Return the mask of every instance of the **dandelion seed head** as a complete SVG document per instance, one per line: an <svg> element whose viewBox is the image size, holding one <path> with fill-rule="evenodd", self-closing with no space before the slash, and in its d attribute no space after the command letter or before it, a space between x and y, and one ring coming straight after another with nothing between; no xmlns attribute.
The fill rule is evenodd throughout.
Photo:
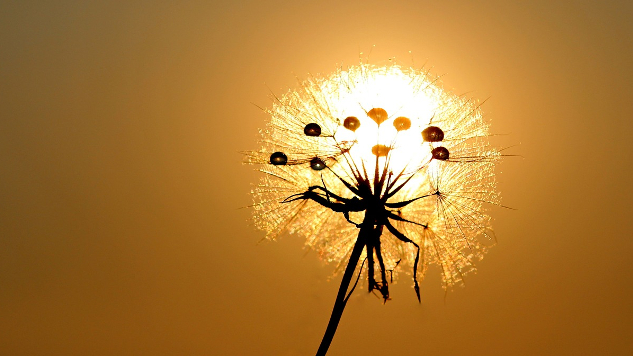
<svg viewBox="0 0 633 356"><path fill-rule="evenodd" d="M483 257L490 234L489 217L485 211L485 203L499 203L495 188L494 165L500 154L488 144L488 126L483 118L477 101L449 93L442 88L437 79L424 70L395 65L377 66L362 64L342 69L328 76L315 76L303 81L300 87L274 99L272 107L265 109L271 119L261 133L261 149L247 153L247 163L259 164L264 177L253 191L255 225L267 233L267 238L274 239L284 232L305 237L307 247L316 250L323 259L341 266L352 249L359 229L341 214L310 200L283 201L289 197L305 192L312 186L322 186L345 200L354 198L355 194L343 181L355 187L365 185L375 188L375 172L388 172L388 178L405 183L387 202L413 201L392 211L404 220L395 222L395 227L421 247L419 273L424 274L430 264L440 265L445 288L462 283L464 274L474 270L474 263ZM381 241L386 268L402 265L413 265L415 250L412 245L400 241L385 229ZM362 222L362 212L350 212L349 219L358 223ZM359 172L366 177L366 181L359 181Z"/></svg>

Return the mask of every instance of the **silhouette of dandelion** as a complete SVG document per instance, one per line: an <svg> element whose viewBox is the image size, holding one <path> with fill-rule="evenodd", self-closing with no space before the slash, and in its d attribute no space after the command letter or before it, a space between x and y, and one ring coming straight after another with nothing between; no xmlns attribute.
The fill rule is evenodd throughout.
<svg viewBox="0 0 633 356"><path fill-rule="evenodd" d="M317 355L326 355L346 303L362 275L368 291L379 294L385 302L390 299L389 286L401 271L411 271L414 291L420 301L419 283L430 264L440 265L444 289L463 283L463 275L474 270L474 262L482 259L486 251L486 240L490 241L489 219L483 204L499 202L495 191L494 164L501 154L488 143L488 127L482 117L477 101L448 93L442 89L437 79L425 71L396 65L378 66L362 63L325 76L315 76L304 81L298 89L275 98L272 107L265 110L271 118L261 135L261 150L246 152L246 162L261 165L260 171L265 174L253 192L255 225L266 232L267 239L274 239L285 232L305 237L307 246L317 251L323 260L337 263L337 271L345 269L330 321Z"/></svg>

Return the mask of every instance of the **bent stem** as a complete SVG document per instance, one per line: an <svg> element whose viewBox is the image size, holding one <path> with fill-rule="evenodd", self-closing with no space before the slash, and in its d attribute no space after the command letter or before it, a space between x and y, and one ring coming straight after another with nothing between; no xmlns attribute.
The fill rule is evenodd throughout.
<svg viewBox="0 0 633 356"><path fill-rule="evenodd" d="M365 248L368 239L374 231L374 218L367 211L358 236L352 251L341 282L332 313L322 340L317 352L315 356L325 356L333 339L335 333L341 318L349 296L347 293L348 289L364 248Z"/></svg>

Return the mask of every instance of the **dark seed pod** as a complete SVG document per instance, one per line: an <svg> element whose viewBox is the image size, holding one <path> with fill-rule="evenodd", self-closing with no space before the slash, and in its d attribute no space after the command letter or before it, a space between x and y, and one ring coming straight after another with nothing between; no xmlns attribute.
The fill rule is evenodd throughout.
<svg viewBox="0 0 633 356"><path fill-rule="evenodd" d="M428 127L422 131L422 136L424 141L429 142L438 142L442 141L444 137L444 132L438 127L434 126L430 126Z"/></svg>
<svg viewBox="0 0 633 356"><path fill-rule="evenodd" d="M322 170L326 168L326 164L320 158L316 157L310 161L310 166L312 169L317 171Z"/></svg>
<svg viewBox="0 0 633 356"><path fill-rule="evenodd" d="M345 127L345 128L354 132L359 128L361 124L358 118L353 116L352 116L345 118L343 126Z"/></svg>
<svg viewBox="0 0 633 356"><path fill-rule="evenodd" d="M321 132L321 128L318 124L314 123L310 123L305 126L304 131L305 135L314 137L319 136L320 136Z"/></svg>
<svg viewBox="0 0 633 356"><path fill-rule="evenodd" d="M405 117L399 117L394 120L393 124L397 131L399 131L408 130L411 126L411 121L409 118Z"/></svg>
<svg viewBox="0 0 633 356"><path fill-rule="evenodd" d="M435 159L444 161L449 159L449 150L446 148L441 146L433 149L431 153L432 153L432 158Z"/></svg>
<svg viewBox="0 0 633 356"><path fill-rule="evenodd" d="M270 163L274 165L286 165L288 160L286 155L282 152L274 152L270 157Z"/></svg>
<svg viewBox="0 0 633 356"><path fill-rule="evenodd" d="M386 111L382 108L373 108L367 112L367 116L371 118L373 120L379 125L388 119L388 115Z"/></svg>

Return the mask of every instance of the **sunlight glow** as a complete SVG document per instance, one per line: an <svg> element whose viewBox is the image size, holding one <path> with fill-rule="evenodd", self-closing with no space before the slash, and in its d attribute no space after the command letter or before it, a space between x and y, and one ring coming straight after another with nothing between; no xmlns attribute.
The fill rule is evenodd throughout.
<svg viewBox="0 0 633 356"><path fill-rule="evenodd" d="M392 151L389 165L392 172L400 172L411 162L420 162L430 157L428 150L422 150L423 139L420 132L428 126L435 110L440 103L431 90L423 91L416 90L411 86L422 84L413 82L411 77L401 71L399 67L389 67L372 73L369 79L356 84L353 91L346 91L345 87L350 79L350 72L342 72L340 81L328 81L323 91L335 91L342 94L332 101L332 112L339 116L356 116L360 121L360 126L352 136L348 130L338 130L334 136L337 141L358 141L349 151L357 166L364 164L370 172L375 170L375 146L387 147ZM397 131L393 121L400 117L408 118L411 122L411 127L406 130ZM381 155L380 165L385 165L386 155ZM384 153L385 149L379 150Z"/></svg>

